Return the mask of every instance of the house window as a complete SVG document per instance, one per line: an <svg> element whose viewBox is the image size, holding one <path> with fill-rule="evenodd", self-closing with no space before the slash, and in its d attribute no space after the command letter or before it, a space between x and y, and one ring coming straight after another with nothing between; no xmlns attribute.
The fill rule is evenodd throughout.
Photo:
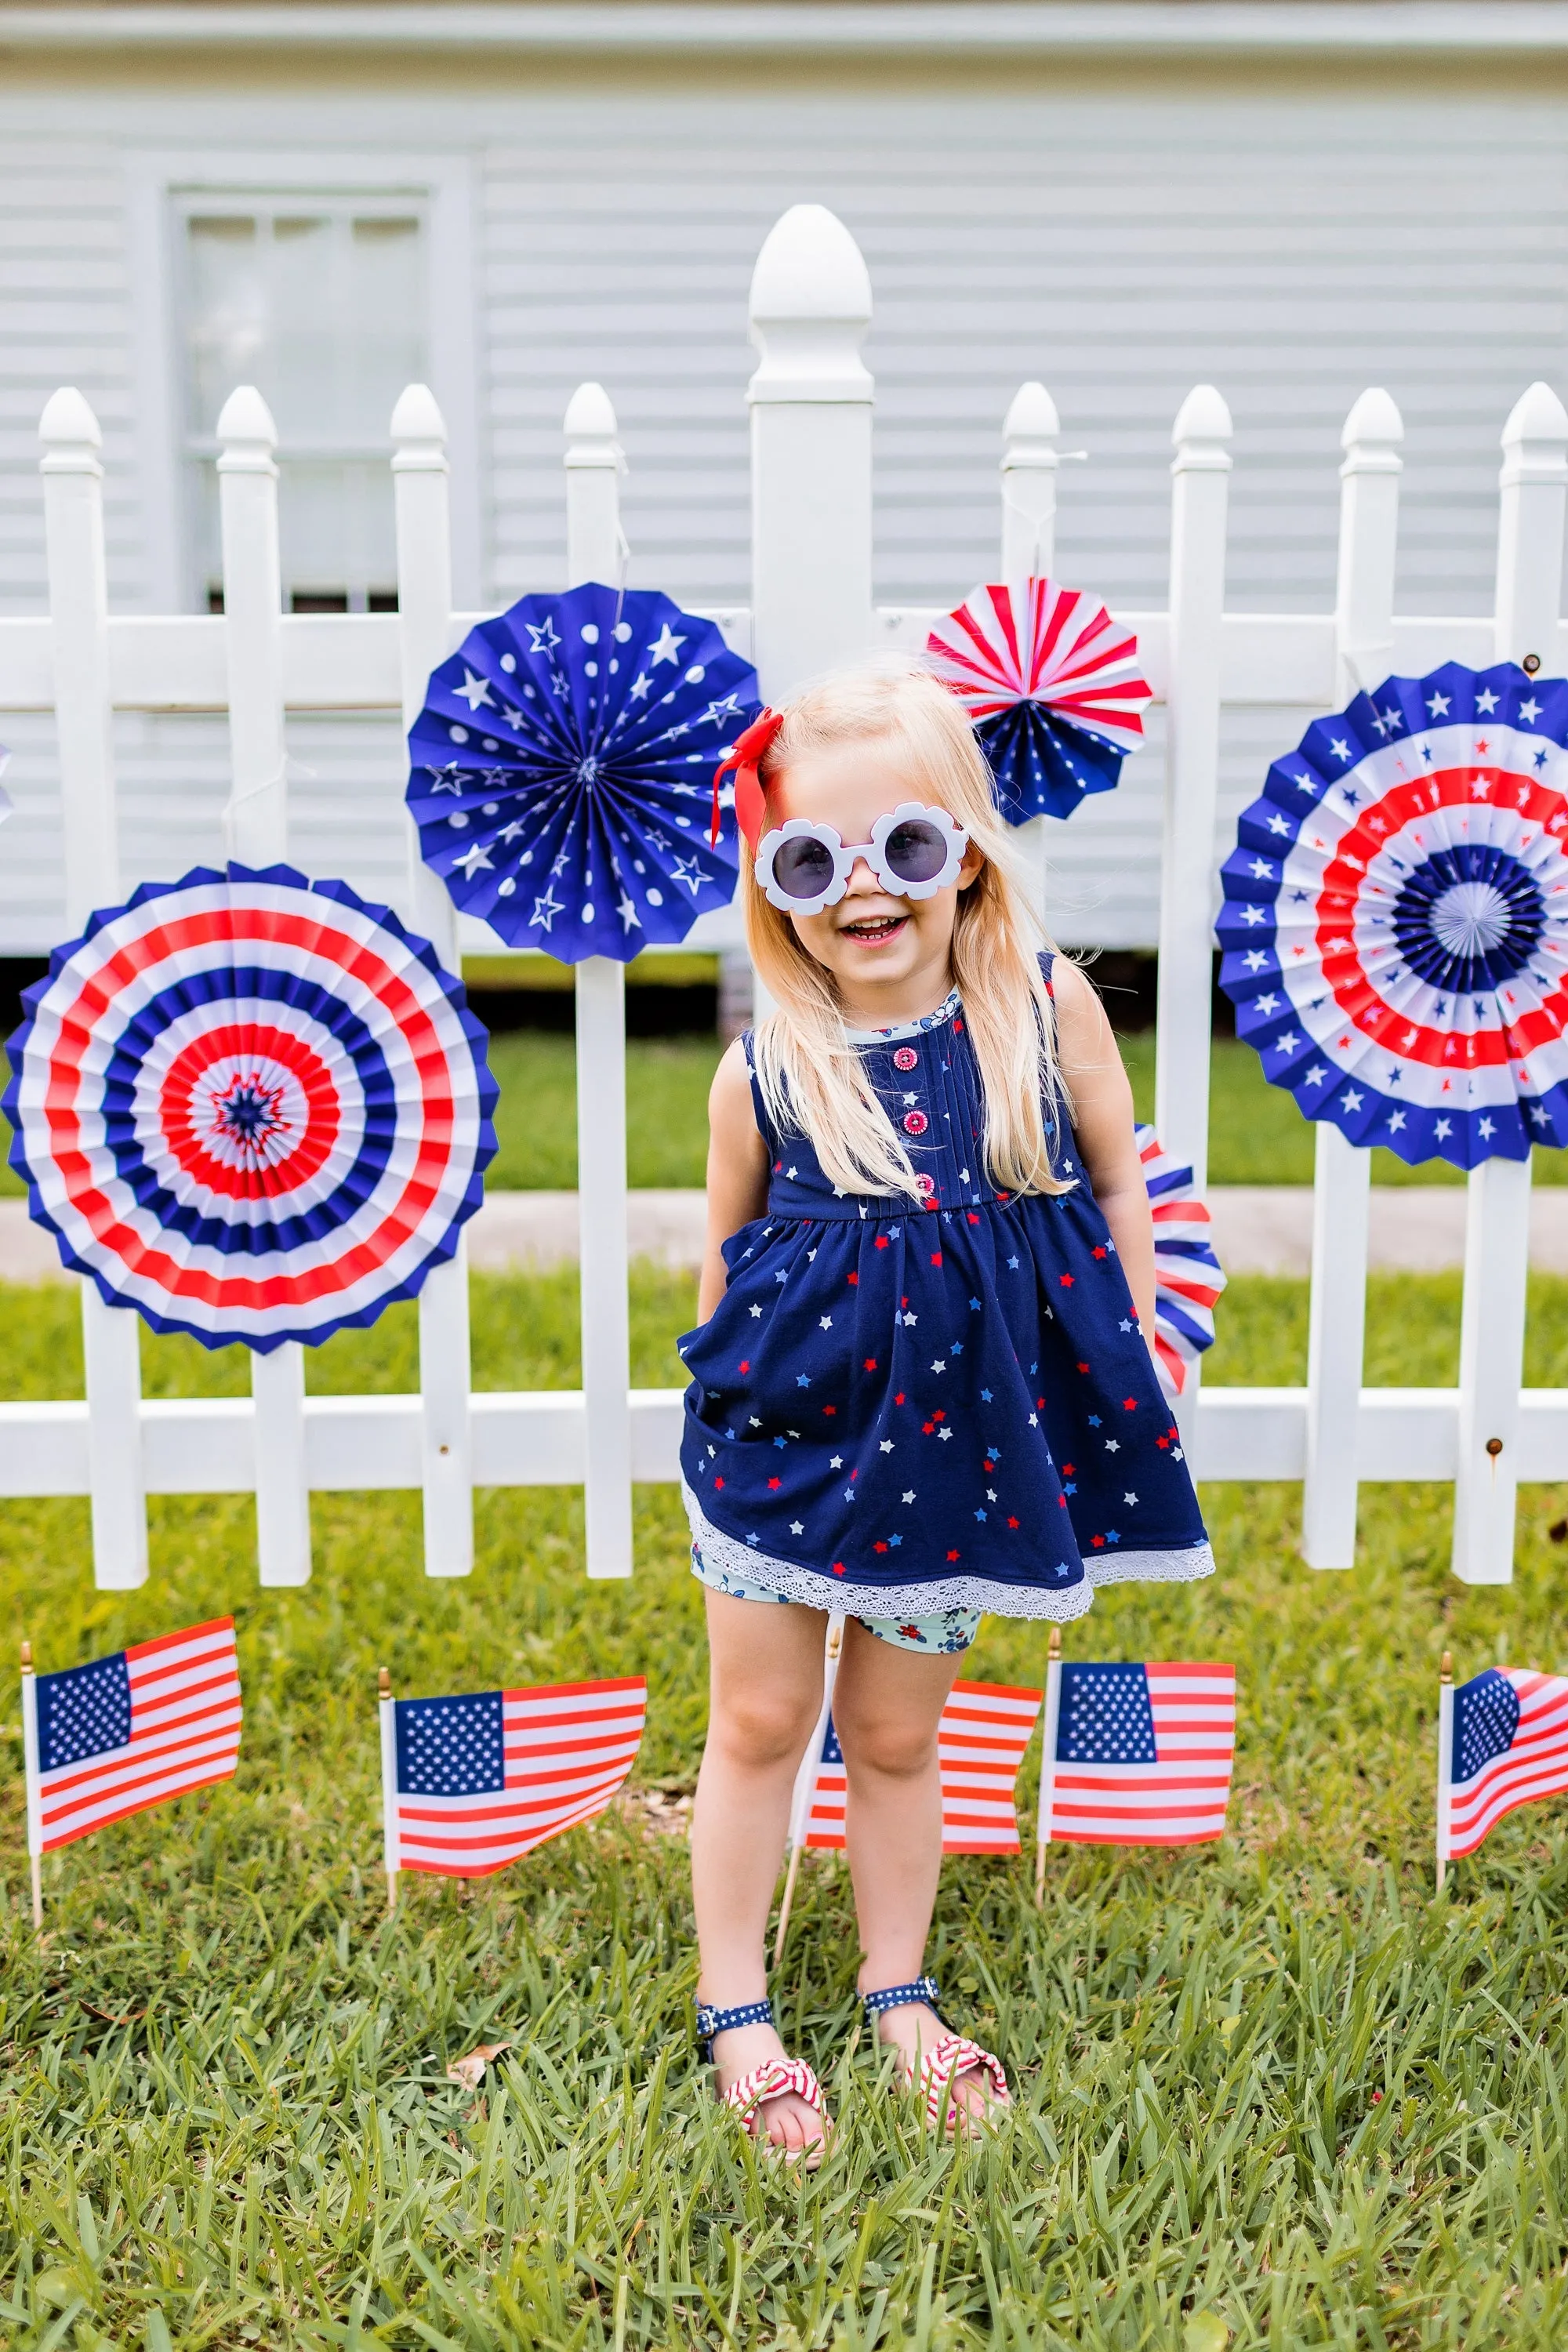
<svg viewBox="0 0 1568 2352"><path fill-rule="evenodd" d="M388 457L390 414L404 385L429 378L427 236L423 209L406 197L216 197L205 192L177 201L184 456L191 574L198 603L218 611L222 603L216 421L236 385L254 383L268 404L279 433L280 550L285 608L298 613L395 610L396 570Z"/></svg>

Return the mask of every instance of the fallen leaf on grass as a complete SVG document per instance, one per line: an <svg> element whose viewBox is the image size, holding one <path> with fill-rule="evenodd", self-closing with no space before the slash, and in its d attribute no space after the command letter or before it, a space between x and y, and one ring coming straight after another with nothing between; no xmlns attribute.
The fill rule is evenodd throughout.
<svg viewBox="0 0 1568 2352"><path fill-rule="evenodd" d="M124 2025L143 2020L147 2013L145 2006L128 2013L111 2012L78 1995L78 2003L89 2015L100 2021L117 2025Z"/></svg>
<svg viewBox="0 0 1568 2352"><path fill-rule="evenodd" d="M478 2091L484 2078L487 2067L513 2046L510 2040L489 2044L481 2044L449 2063L446 2070L447 2079L459 2084L470 2091Z"/></svg>

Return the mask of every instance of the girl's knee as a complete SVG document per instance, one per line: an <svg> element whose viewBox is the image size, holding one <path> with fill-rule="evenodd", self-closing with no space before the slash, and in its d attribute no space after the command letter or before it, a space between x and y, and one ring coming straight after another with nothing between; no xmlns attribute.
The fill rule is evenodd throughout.
<svg viewBox="0 0 1568 2352"><path fill-rule="evenodd" d="M798 1696L787 1690L749 1685L738 1693L715 1693L709 1737L710 1743L718 1743L731 1760L755 1768L798 1760L814 1727L820 1702L820 1692Z"/></svg>
<svg viewBox="0 0 1568 2352"><path fill-rule="evenodd" d="M916 1780L933 1768L937 1752L936 1732L922 1722L912 1723L895 1715L878 1715L858 1719L852 1717L837 1725L850 1779L858 1769L893 1780Z"/></svg>

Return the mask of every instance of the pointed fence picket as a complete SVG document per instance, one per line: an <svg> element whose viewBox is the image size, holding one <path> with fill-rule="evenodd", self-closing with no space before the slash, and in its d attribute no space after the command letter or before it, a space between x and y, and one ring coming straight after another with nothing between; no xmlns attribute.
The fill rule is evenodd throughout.
<svg viewBox="0 0 1568 2352"><path fill-rule="evenodd" d="M146 1494L255 1492L261 1581L297 1584L310 1573L310 1495L360 1487L421 1491L427 1572L460 1576L472 1568L474 1485L583 1484L589 1575L623 1576L632 1570L631 1481L677 1476L679 1392L628 1388L624 969L596 958L576 973L584 1391L472 1392L465 1252L429 1278L420 1297L418 1394L308 1397L298 1348L255 1359L248 1398L143 1400L137 1318L81 1285L88 1399L0 1406L0 1495L89 1496L97 1582L128 1590L147 1576ZM0 620L0 709L56 709L69 928L148 877L121 872L110 722L115 709L227 711L231 751L229 853L256 865L288 856L287 714L346 707L416 717L429 673L479 616L452 612L445 425L430 393L416 384L391 418L400 608L395 615L294 616L280 611L273 423L253 388L234 393L218 424L225 610L221 616L113 616L106 604L100 429L79 392L57 392L41 418L49 616ZM1392 614L1402 423L1385 393L1363 393L1344 425L1339 587L1332 615L1227 614L1223 608L1231 417L1218 391L1200 384L1175 418L1169 609L1123 614L1167 718L1156 1119L1166 1148L1205 1175L1219 727L1225 706L1332 706L1386 674L1510 656L1561 675L1568 654L1558 608L1568 470L1568 414L1543 384L1526 392L1505 427L1495 614L1413 621ZM1189 1390L1181 1420L1199 1478L1303 1479L1303 1554L1318 1568L1352 1563L1360 1479L1447 1479L1456 1486L1455 1572L1468 1581L1510 1577L1518 1482L1568 1476L1568 1391L1521 1389L1531 1171L1494 1161L1470 1178L1459 1387L1369 1391L1362 1386L1368 1157L1319 1129L1308 1387ZM753 604L716 617L756 662L768 699L874 647L920 647L936 612L872 608L871 381L861 358L872 293L859 249L834 215L809 204L786 212L761 248L751 292ZM620 446L610 398L588 383L566 410L564 462L569 577L624 583ZM1032 382L1012 402L1002 430L1000 571L1011 582L1051 564L1060 450L1050 394ZM409 881L399 909L456 966L458 926L410 830Z"/></svg>

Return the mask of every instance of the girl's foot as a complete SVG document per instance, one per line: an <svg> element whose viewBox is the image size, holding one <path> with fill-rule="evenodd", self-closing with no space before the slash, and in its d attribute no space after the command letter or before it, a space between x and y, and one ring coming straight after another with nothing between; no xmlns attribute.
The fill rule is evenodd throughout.
<svg viewBox="0 0 1568 2352"><path fill-rule="evenodd" d="M993 2054L952 2032L936 2010L937 1988L928 1976L910 1985L864 1996L880 2042L900 2050L905 2083L926 2093L930 2121L946 2130L987 2129L1010 2102L1004 2070Z"/></svg>
<svg viewBox="0 0 1568 2352"><path fill-rule="evenodd" d="M735 2106L752 2137L790 2156L804 2158L809 2169L819 2163L833 2128L814 2074L802 2062L790 2060L773 2022L761 2021L729 2028L705 2026L704 2019L728 2012L699 2011L699 2026L714 2069L720 2100Z"/></svg>

